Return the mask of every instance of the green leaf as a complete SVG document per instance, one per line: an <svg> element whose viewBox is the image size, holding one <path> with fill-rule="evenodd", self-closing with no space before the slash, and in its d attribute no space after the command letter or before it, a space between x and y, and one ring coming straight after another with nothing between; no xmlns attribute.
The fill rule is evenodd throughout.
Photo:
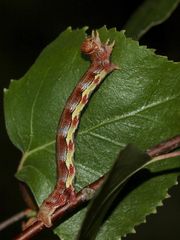
<svg viewBox="0 0 180 240"><path fill-rule="evenodd" d="M89 240L93 240L95 239L101 225L107 219L110 212L109 209L113 207L117 206L117 202L121 207L121 201L123 200L124 196L130 194L132 190L138 186L134 183L135 175L136 174L136 178L139 182L138 181L138 185L142 184L149 179L153 177L153 163L160 161L165 161L165 159L157 157L153 159L146 153L139 150L136 146L130 144L122 151L121 151L117 159L107 177L103 185L98 193L94 199L92 200L87 212L78 236L78 240L84 239ZM179 165L180 157L178 154L178 161L175 162L175 164L172 162L170 168L166 169L167 173L174 172L179 172L180 170ZM142 172L139 171L145 168L151 170L146 173L147 177L143 179L142 176L137 178ZM160 171L157 174L161 175L164 172ZM126 183L130 178L131 182ZM138 209L138 213L140 213L140 209ZM175 158L170 160L172 161L175 159ZM165 171L165 169L162 170Z"/></svg>
<svg viewBox="0 0 180 240"><path fill-rule="evenodd" d="M178 5L180 1L178 0L145 0L142 5L141 4L138 8L130 18L126 24L124 28L126 29L126 35L133 38L134 39L139 39L151 28L156 25L160 24L170 17L170 16L174 10L175 10Z"/></svg>
<svg viewBox="0 0 180 240"><path fill-rule="evenodd" d="M117 196L121 192L125 182L134 174L139 170L151 159L149 155L141 151L132 145L128 145L123 151L121 151L106 180L99 192L92 202L88 210L78 237L78 240L93 240L96 236L99 229L104 219Z"/></svg>
<svg viewBox="0 0 180 240"><path fill-rule="evenodd" d="M96 93L92 97L87 109L83 114L77 135L75 161L77 171L76 186L77 190L95 180L110 169L119 152L127 143L131 142L137 145L142 149L146 149L180 132L179 120L180 116L179 106L180 102L180 64L169 61L164 57L158 56L152 51L143 46L139 46L137 42L126 38L123 32L118 32L114 29L108 30L104 28L99 30L101 38L105 41L109 37L116 42L112 57L112 61L120 66L121 70L115 71L107 77ZM85 35L85 29L73 31L69 28L43 51L35 63L22 79L11 82L9 89L5 91L5 116L8 133L12 141L23 153L18 172L17 177L28 184L38 204L52 191L56 178L55 149L55 139L57 126L60 114L70 93L88 67L89 63L80 53L79 49ZM116 239L132 230L134 226L142 222L148 214L152 213L159 203L165 198L168 188L175 184L178 172L155 177L144 183L127 196L103 227L97 239ZM78 232L85 210L76 214L55 230L57 234L66 240L70 239ZM172 167L165 161L161 169ZM155 195L154 188L158 189Z"/></svg>

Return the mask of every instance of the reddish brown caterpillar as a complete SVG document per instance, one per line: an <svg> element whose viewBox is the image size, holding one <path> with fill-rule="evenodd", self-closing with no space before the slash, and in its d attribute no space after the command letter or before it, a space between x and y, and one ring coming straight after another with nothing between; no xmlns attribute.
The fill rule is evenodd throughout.
<svg viewBox="0 0 180 240"><path fill-rule="evenodd" d="M78 126L81 112L88 102L91 95L99 84L101 83L107 74L118 68L116 65L110 62L110 56L115 42L110 44L108 39L105 44L101 43L98 32L93 31L91 36L87 37L84 41L81 46L81 52L89 56L91 63L90 67L81 79L77 85L68 99L65 106L61 116L58 128L56 142L57 175L57 182L54 190L47 199L45 199L40 207L37 217L40 220L48 227L52 225L51 221L51 217L55 210L60 207L65 205L69 201L76 201L76 195L73 183L75 175L74 158L75 145L74 140L74 134Z"/></svg>

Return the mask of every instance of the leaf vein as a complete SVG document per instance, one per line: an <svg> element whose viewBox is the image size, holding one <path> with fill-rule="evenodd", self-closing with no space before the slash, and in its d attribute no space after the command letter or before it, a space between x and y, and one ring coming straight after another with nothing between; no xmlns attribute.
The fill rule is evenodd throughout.
<svg viewBox="0 0 180 240"><path fill-rule="evenodd" d="M114 118L108 119L105 120L87 129L83 130L79 132L79 135L83 135L88 133L103 126L119 121L136 115L148 109L150 109L157 106L168 102L174 100L178 97L180 96L180 95L174 95L176 96L172 96L159 101L153 102L147 105L145 105L131 112L129 112L119 116L115 116Z"/></svg>
<svg viewBox="0 0 180 240"><path fill-rule="evenodd" d="M115 141L109 138L99 134L93 133L95 132L91 132L88 134L92 136L100 139L108 142L113 144L114 145L121 147L124 147L125 145L125 144Z"/></svg>
<svg viewBox="0 0 180 240"><path fill-rule="evenodd" d="M51 145L52 145L56 142L55 141L56 140L51 141L45 144L33 149L29 151L24 152L23 157L21 159L18 169L19 171L23 166L24 162L26 161L27 157L34 153L38 152L39 151L45 149Z"/></svg>
<svg viewBox="0 0 180 240"><path fill-rule="evenodd" d="M32 104L30 119L30 136L29 143L27 148L27 152L30 149L34 133L33 132L33 123L34 111L37 100L40 93L40 91L43 85L45 77L46 77L48 72L49 72L50 67L49 67L44 75L45 76L41 78L41 81L38 89L37 90L35 97Z"/></svg>

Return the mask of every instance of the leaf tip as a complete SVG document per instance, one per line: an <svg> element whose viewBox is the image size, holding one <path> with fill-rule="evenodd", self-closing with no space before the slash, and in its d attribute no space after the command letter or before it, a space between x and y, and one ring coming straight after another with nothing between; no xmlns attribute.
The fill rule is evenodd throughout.
<svg viewBox="0 0 180 240"><path fill-rule="evenodd" d="M120 31L125 35L126 34L126 30L124 29Z"/></svg>
<svg viewBox="0 0 180 240"><path fill-rule="evenodd" d="M146 217L142 222L143 223L147 223Z"/></svg>
<svg viewBox="0 0 180 240"><path fill-rule="evenodd" d="M156 208L152 210L152 214L157 214L157 209ZM158 204L158 206L159 206L159 205Z"/></svg>
<svg viewBox="0 0 180 240"><path fill-rule="evenodd" d="M3 89L4 94L6 94L8 91L8 89L6 88Z"/></svg>
<svg viewBox="0 0 180 240"><path fill-rule="evenodd" d="M165 199L171 198L171 196L167 193L165 197Z"/></svg>
<svg viewBox="0 0 180 240"><path fill-rule="evenodd" d="M127 237L128 234L135 234L136 232L135 228L131 228L131 230L130 228L127 235L127 233L123 234L123 238Z"/></svg>
<svg viewBox="0 0 180 240"><path fill-rule="evenodd" d="M178 185L178 181L176 181L174 185Z"/></svg>
<svg viewBox="0 0 180 240"><path fill-rule="evenodd" d="M161 201L156 205L159 207L163 206L163 202ZM156 212L157 214L157 209Z"/></svg>
<svg viewBox="0 0 180 240"><path fill-rule="evenodd" d="M84 26L82 29L85 31L86 31L90 28L88 26Z"/></svg>
<svg viewBox="0 0 180 240"><path fill-rule="evenodd" d="M68 26L66 30L71 32L72 30L72 26Z"/></svg>
<svg viewBox="0 0 180 240"><path fill-rule="evenodd" d="M131 233L135 234L136 232L135 228L132 228Z"/></svg>

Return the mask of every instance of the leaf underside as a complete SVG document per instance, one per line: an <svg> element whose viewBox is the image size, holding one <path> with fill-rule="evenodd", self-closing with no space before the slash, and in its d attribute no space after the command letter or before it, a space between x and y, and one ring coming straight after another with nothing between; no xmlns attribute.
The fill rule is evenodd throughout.
<svg viewBox="0 0 180 240"><path fill-rule="evenodd" d="M131 177L148 163L151 159L149 155L139 150L135 145L129 144L126 148L122 150L117 158L103 185L91 203L89 207L80 231L78 235L78 240L94 240L97 234L100 227L107 217L108 218L109 209L115 204L116 199L124 198L119 196L123 192L124 188L127 189L126 186L127 182Z"/></svg>
<svg viewBox="0 0 180 240"><path fill-rule="evenodd" d="M75 163L77 171L76 184L77 190L95 180L110 169L120 150L128 143L134 143L142 149L146 149L180 132L179 118L180 114L179 108L180 102L180 64L168 61L166 57L158 56L152 51L143 46L139 46L137 42L126 38L123 31L118 32L114 29L101 28L99 32L103 42L108 38L117 41L112 56L112 62L120 66L120 70L115 71L106 78L98 90L92 97L86 110L82 116L76 139L76 146ZM30 188L38 204L52 191L56 178L55 149L55 138L58 121L66 100L82 75L87 69L90 63L80 53L79 49L85 35L85 28L73 31L69 28L44 50L31 68L21 80L11 82L9 89L5 91L4 101L5 105L5 116L7 130L12 142L22 151L23 155L16 175L18 179L25 182ZM179 170L162 174L153 174L173 167L180 168L179 158L172 161L168 160L160 163L154 164L151 169L153 176L132 190L121 202L104 224L96 239L116 239L133 231L134 227L144 221L146 216L154 211L166 196L168 189L176 183ZM77 234L85 212L85 208L73 216L54 230L57 234L66 240L70 239Z"/></svg>
<svg viewBox="0 0 180 240"><path fill-rule="evenodd" d="M138 7L138 8L130 18L124 27L126 30L126 35L133 38L134 39L139 39L151 28L163 22L170 17L172 13L176 8L180 2L180 0L152 0L144 0L143 4Z"/></svg>

